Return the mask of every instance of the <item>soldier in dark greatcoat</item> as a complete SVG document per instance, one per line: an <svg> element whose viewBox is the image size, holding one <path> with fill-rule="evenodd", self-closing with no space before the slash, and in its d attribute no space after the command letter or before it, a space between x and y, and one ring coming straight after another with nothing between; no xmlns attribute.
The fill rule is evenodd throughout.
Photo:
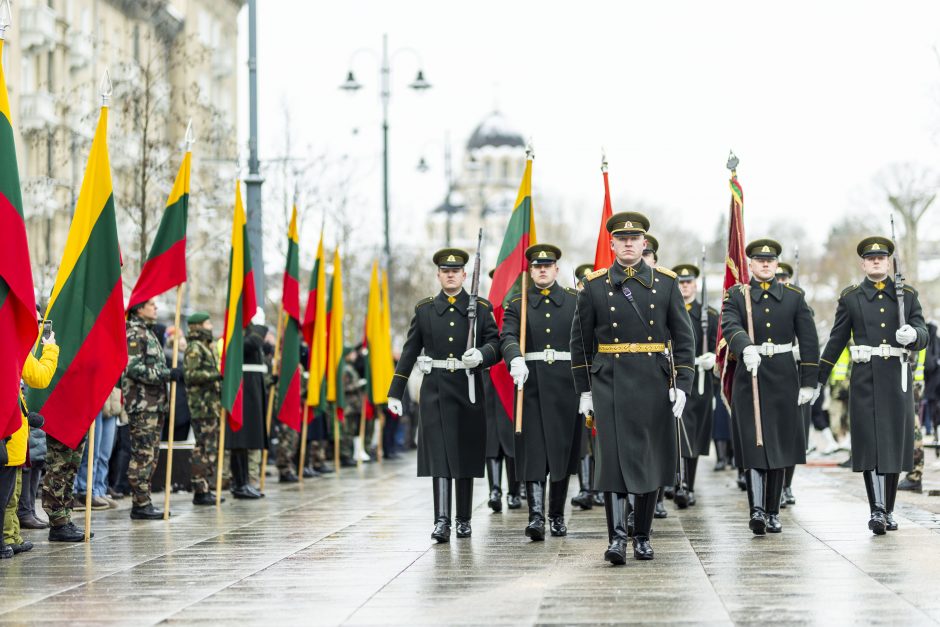
<svg viewBox="0 0 940 627"><path fill-rule="evenodd" d="M597 432L595 488L604 492L610 544L604 558L615 564L625 564L627 537L626 493L635 494L635 530L633 545L635 559L653 559L649 536L659 486L673 484L678 462L676 417L681 416L694 376L693 356L694 338L673 271L663 268L651 268L641 258L650 221L640 213L624 212L611 216L606 225L616 259L612 267L588 274L584 290L578 295L578 312L571 327L572 370L580 397L579 414L593 414ZM675 369L670 367L670 355L666 351L671 340Z"/></svg>
<svg viewBox="0 0 940 627"><path fill-rule="evenodd" d="M819 374L820 386L826 382L839 356L851 338L856 345L849 347L852 362L849 399L851 422L851 460L854 471L863 473L870 506L869 528L876 536L898 528L893 516L899 473L913 469L914 402L912 374L913 368L907 359L927 346L928 335L917 291L906 284L900 288L888 274L889 257L894 251L894 243L887 238L874 236L862 240L857 248L866 277L863 281L842 291L828 342L823 352ZM899 298L903 299L904 323L900 325Z"/></svg>
<svg viewBox="0 0 940 627"><path fill-rule="evenodd" d="M746 248L751 276L749 284L732 286L724 299L721 321L723 336L738 363L734 374L732 392L732 410L735 454L745 472L750 511L749 527L756 536L783 531L778 516L786 466L805 463L806 439L800 407L814 399L818 367L819 344L812 313L800 288L776 282L775 275L781 247L775 240L761 239L750 243ZM752 380L758 381L760 416L756 418ZM797 365L793 351L794 341L799 341L803 360ZM758 418L762 433L762 445L758 445L756 425ZM753 321L753 339L748 332L749 310Z"/></svg>
<svg viewBox="0 0 940 627"><path fill-rule="evenodd" d="M461 249L439 250L433 257L442 289L437 295L418 302L388 394L388 407L396 416L403 413L401 400L409 377L416 363L425 375L421 385L418 443L418 477L433 477L435 513L435 526L431 537L439 542L448 542L450 537L451 480L456 480L456 530L458 539L471 536L471 520L473 477L483 477L486 437L483 385L484 370L499 361L498 330L490 303L482 298L477 298L476 337L475 346L467 348L470 327L468 315L471 297L463 288L469 254Z"/></svg>
<svg viewBox="0 0 940 627"><path fill-rule="evenodd" d="M531 280L527 289L525 331L525 353L521 349L523 296L514 296L505 312L501 340L502 353L517 386L523 392L522 429L515 442L517 479L525 481L530 520L524 534L535 541L545 540L545 491L547 475L551 476L548 515L551 536L566 536L564 510L570 474L576 474L583 420L578 415L578 396L571 377L570 351L566 350L576 306L576 291L557 284L558 266L561 250L550 244L536 244L526 249L525 255L529 263Z"/></svg>

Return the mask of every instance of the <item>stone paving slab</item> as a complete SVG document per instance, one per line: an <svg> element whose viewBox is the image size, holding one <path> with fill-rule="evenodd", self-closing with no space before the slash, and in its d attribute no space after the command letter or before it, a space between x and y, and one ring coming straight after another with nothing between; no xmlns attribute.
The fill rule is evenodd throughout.
<svg viewBox="0 0 940 627"><path fill-rule="evenodd" d="M783 511L784 534L754 537L747 528L746 498L734 484L734 472L714 473L705 459L699 472L698 506L680 512L668 501L669 518L654 523L655 560L614 568L601 560L607 537L602 508L568 513L569 536L532 544L522 533L527 519L525 510L489 512L485 481L476 481L473 538L436 546L429 538L432 518L430 480L414 478L414 456L401 461L363 467L289 486L269 485L268 497L259 502L227 501L220 510L192 507L186 494L173 495L174 517L167 523L128 520L128 506L94 514L95 540L89 545L49 545L42 530L24 532L38 546L31 552L0 563L0 624L180 624L445 625L690 623L695 624L940 624L940 527L935 514L917 506L915 497L901 494L900 530L877 539L868 530L864 489L858 476L839 468L798 468L794 485L798 503Z"/></svg>

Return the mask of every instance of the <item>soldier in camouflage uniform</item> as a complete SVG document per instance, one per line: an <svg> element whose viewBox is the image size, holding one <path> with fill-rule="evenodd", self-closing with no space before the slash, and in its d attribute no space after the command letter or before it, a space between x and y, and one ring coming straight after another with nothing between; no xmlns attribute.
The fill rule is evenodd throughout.
<svg viewBox="0 0 940 627"><path fill-rule="evenodd" d="M74 451L47 433L47 450L42 490L42 506L50 521L49 542L81 542L84 538L84 531L71 522L71 508L73 501L73 489L75 477L80 466L85 446L84 436Z"/></svg>
<svg viewBox="0 0 940 627"><path fill-rule="evenodd" d="M130 309L126 325L128 349L128 363L122 383L122 389L125 400L125 409L128 415L131 443L131 458L128 470L128 477L133 499L130 515L131 519L158 520L163 518L163 512L155 508L151 501L151 480L157 464L162 428L168 410L167 383L174 377L182 381L181 370L167 368L163 350L152 329L156 319L157 309L155 300L151 299Z"/></svg>
<svg viewBox="0 0 940 627"><path fill-rule="evenodd" d="M365 449L372 440L374 428L374 420L368 420L365 426L363 444L359 444L360 421L365 419L363 412L363 389L365 382L353 364L358 356L358 351L350 351L344 360L343 381L345 401L341 437L341 466L354 466L362 457L362 461L372 461Z"/></svg>
<svg viewBox="0 0 940 627"><path fill-rule="evenodd" d="M221 410L220 392L221 377L216 356L212 348L212 324L206 312L196 312L188 317L187 347L185 352L183 369L195 443L192 452L192 474L193 505L215 505L216 495L209 489L214 480L214 472L217 466L219 427L219 418Z"/></svg>

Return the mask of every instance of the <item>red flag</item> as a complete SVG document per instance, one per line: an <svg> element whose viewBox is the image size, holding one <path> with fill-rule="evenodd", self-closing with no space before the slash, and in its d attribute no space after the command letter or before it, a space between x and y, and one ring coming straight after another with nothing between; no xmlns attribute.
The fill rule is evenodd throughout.
<svg viewBox="0 0 940 627"><path fill-rule="evenodd" d="M594 270L605 269L610 267L614 261L614 256L613 251L610 245L611 239L606 227L606 223L612 215L612 208L610 196L606 158L602 165L602 169L605 195L596 247L594 262Z"/></svg>
<svg viewBox="0 0 940 627"><path fill-rule="evenodd" d="M745 241L743 219L743 191L736 177L736 173L733 169L730 182L731 194L728 248L723 289L723 298L734 285L749 283L748 264L745 249ZM717 335L717 365L721 374L722 396L726 405L730 408L731 389L736 363L735 359L730 353L728 344L722 336L720 320Z"/></svg>

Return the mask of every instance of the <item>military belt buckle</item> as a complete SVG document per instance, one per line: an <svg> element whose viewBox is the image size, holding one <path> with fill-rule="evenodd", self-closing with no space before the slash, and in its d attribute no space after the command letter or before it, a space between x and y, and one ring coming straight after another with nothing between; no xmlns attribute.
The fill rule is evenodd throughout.
<svg viewBox="0 0 940 627"><path fill-rule="evenodd" d="M545 362L549 364L553 364L555 360L555 349L544 349L544 358Z"/></svg>
<svg viewBox="0 0 940 627"><path fill-rule="evenodd" d="M764 352L765 356L769 357L773 357L775 353L775 345L771 342L762 342L761 346Z"/></svg>
<svg viewBox="0 0 940 627"><path fill-rule="evenodd" d="M450 372L455 372L457 368L457 358L447 358L445 361L445 365L446 369Z"/></svg>

